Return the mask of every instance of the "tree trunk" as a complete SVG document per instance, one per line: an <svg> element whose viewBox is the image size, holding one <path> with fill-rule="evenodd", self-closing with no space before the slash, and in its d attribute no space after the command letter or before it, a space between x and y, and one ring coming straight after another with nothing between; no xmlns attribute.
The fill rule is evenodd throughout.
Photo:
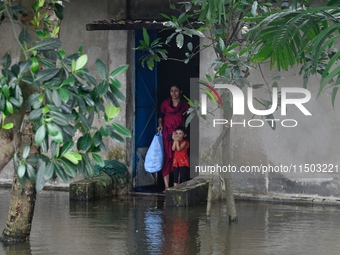
<svg viewBox="0 0 340 255"><path fill-rule="evenodd" d="M29 240L33 217L36 198L36 193L35 184L33 184L28 180L26 180L25 185L21 185L18 177L16 169L15 169L13 177L12 190L9 211L6 226L0 239L0 241L5 242L16 242L27 241ZM22 144L19 150L19 154L20 158L24 147L28 144L30 147L30 155L36 155L39 153L39 149L34 143L33 139L34 135L33 132L32 125L26 118L23 123L22 138Z"/></svg>
<svg viewBox="0 0 340 255"><path fill-rule="evenodd" d="M210 173L209 185L207 199L206 216L209 217L210 217L211 208L212 198L212 194L213 180L212 173Z"/></svg>
<svg viewBox="0 0 340 255"><path fill-rule="evenodd" d="M236 209L235 201L233 193L233 188L231 176L231 173L227 172L223 175L225 186L226 197L227 211L229 214L229 222L237 222L238 220ZM223 138L222 143L222 166L226 166L231 163L230 162L230 128L228 127L224 127L224 129L227 129L226 134ZM230 124L230 122L231 118L228 113L224 110L223 117L223 118L228 119Z"/></svg>
<svg viewBox="0 0 340 255"><path fill-rule="evenodd" d="M33 184L27 180L25 186L21 185L18 178L16 171L14 173L12 187L12 192L9 210L6 226L0 238L0 241L5 242L14 242L27 241L29 240L33 217L36 197L36 192L34 184Z"/></svg>

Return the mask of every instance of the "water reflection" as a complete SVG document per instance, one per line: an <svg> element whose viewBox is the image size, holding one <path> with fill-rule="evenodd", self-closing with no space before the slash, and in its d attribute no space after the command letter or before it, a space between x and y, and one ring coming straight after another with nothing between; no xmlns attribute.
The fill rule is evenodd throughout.
<svg viewBox="0 0 340 255"><path fill-rule="evenodd" d="M47 191L38 195L30 243L10 245L0 244L0 255L59 254L159 254L163 255L174 254L228 254L232 255L293 254L340 254L340 211L337 207L305 206L241 202L237 204L239 223L229 225L225 204L215 203L212 208L210 221L205 218L205 205L186 208L165 208L164 197L144 196L132 197L125 201L108 199L88 203L84 202L69 201L68 192L55 192ZM0 230L4 229L8 208L10 190L0 189Z"/></svg>

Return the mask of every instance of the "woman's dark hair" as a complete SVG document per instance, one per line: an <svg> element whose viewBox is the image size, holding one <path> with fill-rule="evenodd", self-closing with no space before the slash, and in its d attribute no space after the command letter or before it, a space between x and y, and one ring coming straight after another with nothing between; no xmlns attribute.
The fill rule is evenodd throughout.
<svg viewBox="0 0 340 255"><path fill-rule="evenodd" d="M182 86L181 85L177 83L174 83L170 85L169 89L170 91L171 87L175 87L179 89L180 93L182 90Z"/></svg>
<svg viewBox="0 0 340 255"><path fill-rule="evenodd" d="M179 130L182 131L186 136L187 132L187 131L185 127L183 126L178 126L175 130L175 131Z"/></svg>

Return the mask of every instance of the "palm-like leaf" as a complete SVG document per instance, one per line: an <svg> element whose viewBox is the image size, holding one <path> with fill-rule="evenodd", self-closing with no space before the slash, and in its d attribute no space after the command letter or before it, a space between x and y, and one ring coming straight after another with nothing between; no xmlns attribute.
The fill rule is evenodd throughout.
<svg viewBox="0 0 340 255"><path fill-rule="evenodd" d="M270 59L272 69L275 65L279 70L288 68L298 64L304 64L309 63L309 67L304 70L309 74L322 73L322 80L320 86L320 93L335 77L339 81L340 68L333 68L340 57L340 53L333 51L334 42L340 38L340 8L328 6L321 7L290 9L262 18L258 18L248 19L248 21L259 21L259 23L248 32L248 37L253 43L253 48L254 52L253 61L257 62L261 62L267 59ZM334 92L333 96L334 98L337 90L333 90Z"/></svg>

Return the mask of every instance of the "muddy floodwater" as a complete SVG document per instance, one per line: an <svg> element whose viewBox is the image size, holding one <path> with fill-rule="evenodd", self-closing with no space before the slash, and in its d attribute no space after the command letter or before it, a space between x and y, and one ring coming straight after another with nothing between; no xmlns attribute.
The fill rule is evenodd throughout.
<svg viewBox="0 0 340 255"><path fill-rule="evenodd" d="M105 254L162 254L166 255L205 254L255 255L272 254L309 254L336 255L340 254L340 207L332 206L315 206L276 204L253 202L238 202L237 207L239 218L239 223L229 225L225 204L216 203L212 206L211 219L207 220L205 213L205 205L186 208L165 208L164 197L152 196L134 196L124 201L109 199L86 203L82 202L69 201L68 192L46 191L38 194L30 242L12 245L5 245L0 243L0 255L9 255L44 254L42 255L94 254L98 255ZM2 232L5 226L10 196L10 189L0 189L0 227Z"/></svg>

